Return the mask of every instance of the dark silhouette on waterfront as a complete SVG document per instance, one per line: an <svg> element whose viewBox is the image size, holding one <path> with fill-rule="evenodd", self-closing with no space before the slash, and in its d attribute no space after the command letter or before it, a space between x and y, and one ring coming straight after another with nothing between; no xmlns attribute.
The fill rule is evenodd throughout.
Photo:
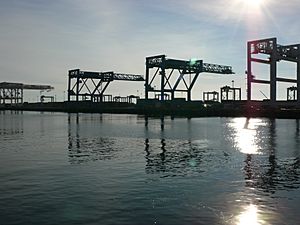
<svg viewBox="0 0 300 225"><path fill-rule="evenodd" d="M206 63L201 60L181 60L168 58L164 55L146 57L146 67L145 78L141 75L110 72L100 72L84 71L77 69L68 71L68 100L63 102L42 102L44 95L41 96L41 102L35 103L23 103L23 89L27 88L32 89L51 90L52 86L14 84L5 82L0 83L0 110L18 110L49 111L99 113L126 113L161 116L166 115L192 117L258 117L281 118L300 118L300 79L300 50L299 45L278 45L276 37L267 39L248 41L247 54L248 59L246 75L247 83L247 99L243 101L241 87L234 87L234 79L231 86L221 86L219 94L216 90L203 93L203 99L192 100L192 92L195 84L201 73L208 73L228 75L234 74L231 66ZM106 93L107 89L113 81L139 81L144 82L144 100L138 95L130 94L126 96L114 96ZM296 63L297 69L297 79L278 77L276 68L279 61L286 61ZM270 96L263 95L267 98L262 101L252 99L252 83L268 84L270 88ZM257 78L252 68L254 62L270 65L270 79L266 80ZM299 84L288 88L286 101L277 101L277 90L276 86L277 82L285 82ZM262 54L267 55L269 59L256 58ZM178 97L178 93L187 95ZM53 96L50 96L49 100L53 100ZM4 104L9 100L11 104Z"/></svg>

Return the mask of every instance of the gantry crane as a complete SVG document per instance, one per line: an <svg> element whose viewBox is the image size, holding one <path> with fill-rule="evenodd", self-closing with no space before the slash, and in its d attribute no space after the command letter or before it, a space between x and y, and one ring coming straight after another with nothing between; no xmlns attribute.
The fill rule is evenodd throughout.
<svg viewBox="0 0 300 225"><path fill-rule="evenodd" d="M197 79L201 73L229 74L234 74L231 66L225 66L216 64L204 63L203 60L180 60L167 58L166 55L157 55L157 56L146 57L146 66L145 89L145 98L148 99L150 98L149 94L152 93L162 101L171 98L173 101L176 92L185 92L187 95L187 100L191 101L192 96L191 95L192 89ZM158 87L154 86L155 81L159 80L160 75L160 79ZM187 81L188 77L190 78L190 82ZM155 72L151 72L154 68ZM181 88L178 87L181 85Z"/></svg>
<svg viewBox="0 0 300 225"><path fill-rule="evenodd" d="M121 81L144 81L143 76L139 75L131 74L108 72L102 72L82 71L79 69L69 70L68 78L69 76L68 85L68 101L72 101L72 96L75 96L75 100L78 101L83 100L95 102L102 102L105 96L104 93L111 82L116 80ZM76 81L72 83L73 79Z"/></svg>
<svg viewBox="0 0 300 225"><path fill-rule="evenodd" d="M279 45L277 42L277 38L269 38L265 39L249 41L247 47L247 86L247 97L248 101L252 101L252 83L266 84L270 86L270 100L271 104L275 105L277 100L277 82L297 83L296 91L295 88L292 90L297 92L297 99L293 98L295 99L299 105L300 101L300 44L284 45ZM277 77L277 63L280 61L286 61L296 63L297 67L296 72L296 79ZM269 74L270 79L266 80L257 78L257 74L253 74L252 63L257 63L269 65ZM263 55L269 57L266 59L261 59L263 58L258 56ZM253 57L254 54L257 57Z"/></svg>

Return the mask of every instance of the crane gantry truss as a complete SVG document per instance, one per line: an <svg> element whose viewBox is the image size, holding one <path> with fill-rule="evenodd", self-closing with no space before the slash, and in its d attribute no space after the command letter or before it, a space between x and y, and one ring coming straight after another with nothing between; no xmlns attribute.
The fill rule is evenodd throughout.
<svg viewBox="0 0 300 225"><path fill-rule="evenodd" d="M104 98L104 94L107 88L111 82L116 80L123 81L144 81L144 77L140 75L130 74L109 72L102 72L82 71L79 69L75 69L73 70L69 70L68 91L68 101L71 101L74 95L76 101L80 101L82 100L96 102L102 102ZM71 81L76 80L73 82Z"/></svg>
<svg viewBox="0 0 300 225"><path fill-rule="evenodd" d="M22 104L23 102L23 91L26 90L38 90L43 91L47 90L48 91L54 89L52 86L48 85L36 85L19 83L5 82L1 82L0 85L0 104Z"/></svg>
<svg viewBox="0 0 300 225"><path fill-rule="evenodd" d="M184 60L170 59L165 56L167 55L157 55L157 56L146 57L146 66L145 89L145 98L148 99L150 98L149 94L154 93L156 98L158 98L163 101L167 99L174 100L176 92L185 92L187 95L187 100L190 101L192 97L191 94L196 81L201 73L229 74L234 74L231 66L225 66L216 64L204 63L203 60ZM159 81L159 82L156 88L155 82ZM155 69L155 72L150 72Z"/></svg>

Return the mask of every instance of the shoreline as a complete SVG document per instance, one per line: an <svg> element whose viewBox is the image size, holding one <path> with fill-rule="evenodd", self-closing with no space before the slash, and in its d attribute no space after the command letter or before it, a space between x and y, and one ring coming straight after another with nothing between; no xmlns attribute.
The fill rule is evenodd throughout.
<svg viewBox="0 0 300 225"><path fill-rule="evenodd" d="M275 118L296 119L300 119L300 110L295 103L278 105L275 107L271 107L269 103L265 102L250 102L250 104L245 101L220 103L216 102L204 103L200 101L184 102L168 102L162 103L158 101L143 102L136 104L131 103L113 102L96 103L90 102L60 102L38 103L27 103L12 105L10 104L0 105L0 110L27 111L40 111L74 113L101 113L124 114L133 114L149 116L169 116L192 117L256 117Z"/></svg>

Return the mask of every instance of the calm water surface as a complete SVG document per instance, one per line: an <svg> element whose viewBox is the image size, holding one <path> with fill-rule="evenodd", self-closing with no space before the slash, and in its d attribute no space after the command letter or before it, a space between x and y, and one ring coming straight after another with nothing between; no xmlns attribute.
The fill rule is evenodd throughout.
<svg viewBox="0 0 300 225"><path fill-rule="evenodd" d="M39 113L35 112L7 112L0 112L0 224L144 224L277 224L300 224L300 124L298 120L283 120L232 118L147 118L135 115Z"/></svg>

